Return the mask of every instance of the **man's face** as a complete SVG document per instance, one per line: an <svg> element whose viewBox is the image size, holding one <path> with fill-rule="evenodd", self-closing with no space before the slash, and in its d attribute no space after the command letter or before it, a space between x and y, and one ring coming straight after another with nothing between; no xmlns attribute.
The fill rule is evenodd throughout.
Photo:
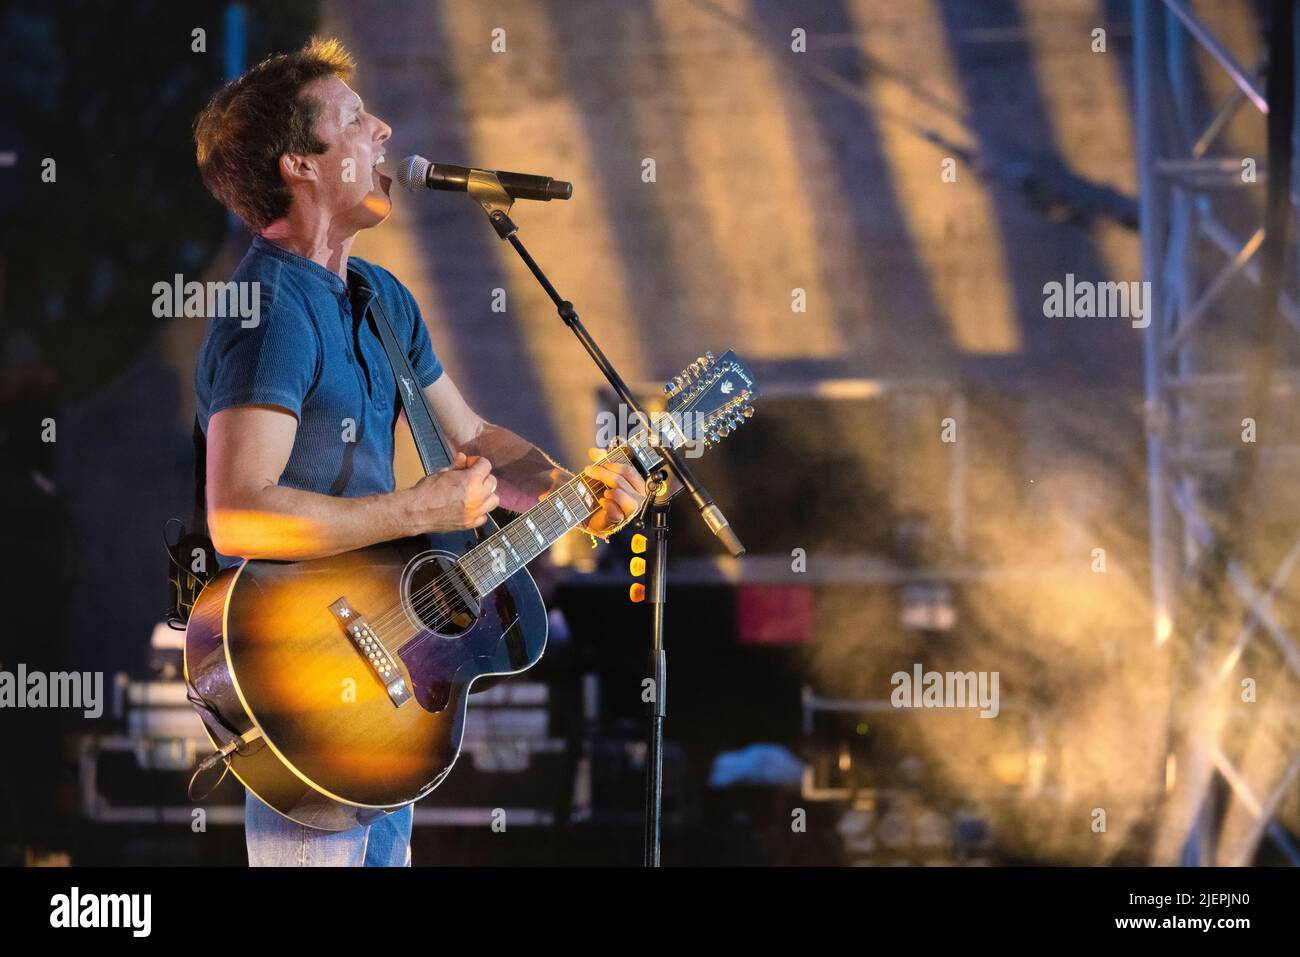
<svg viewBox="0 0 1300 957"><path fill-rule="evenodd" d="M392 179L379 171L384 160L385 144L392 132L390 127L378 118L366 112L359 96L345 83L336 77L330 76L316 80L304 87L301 95L315 98L320 106L314 129L317 138L329 146L324 154L312 158L319 168L315 200L341 225L354 229L368 228L384 221L391 209L390 191Z"/></svg>

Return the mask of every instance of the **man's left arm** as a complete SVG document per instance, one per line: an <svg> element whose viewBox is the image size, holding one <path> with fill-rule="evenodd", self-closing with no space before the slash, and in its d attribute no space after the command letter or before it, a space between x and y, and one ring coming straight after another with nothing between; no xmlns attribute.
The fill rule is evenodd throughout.
<svg viewBox="0 0 1300 957"><path fill-rule="evenodd" d="M536 446L506 428L487 422L470 408L446 371L423 391L455 450L486 458L498 482L496 491L503 508L518 512L525 511L574 476ZM606 487L598 510L583 527L595 534L605 534L639 511L646 494L645 481L632 465L617 463L593 464L605 453L593 447L588 453L593 460L583 471Z"/></svg>

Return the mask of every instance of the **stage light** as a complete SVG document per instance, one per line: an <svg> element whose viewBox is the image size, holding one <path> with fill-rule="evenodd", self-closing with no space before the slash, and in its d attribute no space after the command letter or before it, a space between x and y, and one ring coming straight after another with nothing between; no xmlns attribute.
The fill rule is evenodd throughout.
<svg viewBox="0 0 1300 957"><path fill-rule="evenodd" d="M634 578L640 578L646 574L646 559L637 554L629 560L629 571ZM645 595L645 585L640 582L634 582L629 589L629 597L632 602L636 603L644 601ZM632 552L637 553L645 553L647 542L646 536L638 533L632 537Z"/></svg>

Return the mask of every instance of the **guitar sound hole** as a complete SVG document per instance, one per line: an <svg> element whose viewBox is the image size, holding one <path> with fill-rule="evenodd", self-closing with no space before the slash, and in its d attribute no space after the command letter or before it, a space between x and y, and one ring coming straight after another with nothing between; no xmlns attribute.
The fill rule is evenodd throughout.
<svg viewBox="0 0 1300 957"><path fill-rule="evenodd" d="M415 563L407 572L405 592L407 609L427 628L442 636L453 637L468 631L480 615L480 607L451 559L440 555L432 555Z"/></svg>

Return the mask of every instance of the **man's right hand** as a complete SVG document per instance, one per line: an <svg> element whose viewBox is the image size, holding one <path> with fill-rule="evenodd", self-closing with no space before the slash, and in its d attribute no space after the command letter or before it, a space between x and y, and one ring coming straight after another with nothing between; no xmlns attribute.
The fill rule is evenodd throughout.
<svg viewBox="0 0 1300 957"><path fill-rule="evenodd" d="M497 478L492 475L490 462L481 456L468 456L458 451L451 466L423 478L409 490L408 508L417 532L442 532L479 527L486 522L488 513L499 506L499 500L496 494Z"/></svg>

